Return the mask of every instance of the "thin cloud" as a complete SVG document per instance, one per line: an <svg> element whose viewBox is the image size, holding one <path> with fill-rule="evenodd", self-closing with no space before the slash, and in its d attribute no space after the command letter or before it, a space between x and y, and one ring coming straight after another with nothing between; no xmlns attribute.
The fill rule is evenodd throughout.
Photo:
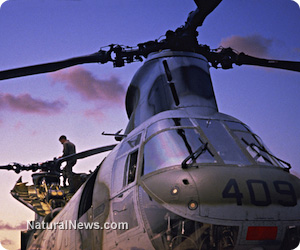
<svg viewBox="0 0 300 250"><path fill-rule="evenodd" d="M230 47L240 52L243 52L252 56L261 57L268 57L269 55L269 49L273 42L273 40L272 39L268 39L260 35L256 34L255 35L245 36L245 37L237 35L222 39L220 46L225 47L225 48Z"/></svg>
<svg viewBox="0 0 300 250"><path fill-rule="evenodd" d="M94 77L91 73L82 67L78 66L66 70L62 70L51 74L50 75L54 83L61 82L65 84L67 89L71 90L79 94L83 99L93 101L110 101L119 103L124 101L125 90L121 83L119 79L113 76L108 79L98 79Z"/></svg>
<svg viewBox="0 0 300 250"><path fill-rule="evenodd" d="M20 129L24 128L24 124L23 123L19 121L20 122L17 122L14 126L14 127L16 130L20 130Z"/></svg>
<svg viewBox="0 0 300 250"><path fill-rule="evenodd" d="M296 47L298 48L294 48L294 52L296 53L300 53L300 47Z"/></svg>
<svg viewBox="0 0 300 250"><path fill-rule="evenodd" d="M6 238L5 239L0 241L1 243L1 245L6 246L12 245L15 243L13 241Z"/></svg>
<svg viewBox="0 0 300 250"><path fill-rule="evenodd" d="M37 130L33 130L31 133L32 136L36 136L38 133L38 131Z"/></svg>
<svg viewBox="0 0 300 250"><path fill-rule="evenodd" d="M91 118L97 121L98 121L102 122L104 118L105 120L106 118L106 117L104 113L99 109L89 109L84 112L84 115L85 117L90 119Z"/></svg>
<svg viewBox="0 0 300 250"><path fill-rule="evenodd" d="M1 219L0 221L0 230L26 230L27 228L27 223L26 221L22 221L19 225L13 226L8 223L4 223Z"/></svg>
<svg viewBox="0 0 300 250"><path fill-rule="evenodd" d="M36 99L32 98L29 94L23 94L16 96L7 93L5 94L1 94L0 92L0 109L7 109L20 112L25 113L51 114L59 112L66 106L65 102L61 100L57 100L52 102L48 102L40 99Z"/></svg>

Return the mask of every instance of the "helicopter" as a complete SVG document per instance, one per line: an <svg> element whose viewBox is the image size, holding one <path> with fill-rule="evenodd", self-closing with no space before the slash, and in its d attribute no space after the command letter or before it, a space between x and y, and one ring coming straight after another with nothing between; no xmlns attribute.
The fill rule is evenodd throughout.
<svg viewBox="0 0 300 250"><path fill-rule="evenodd" d="M67 231L68 237L58 230L54 231L46 230L39 232L29 249L51 247L59 249L74 249L79 246L83 249L92 249L99 246L105 249L133 248L152 249L250 249L259 246L265 249L289 249L296 244L299 218L297 213L299 197L299 180L288 173L291 166L269 152L259 138L244 124L238 120L218 112L208 71L207 61L216 67L220 62L223 68L230 68L232 63L243 64L250 64L283 68L299 71L299 63L277 61L253 58L244 54L236 54L231 48L213 52L206 46L199 45L195 40L195 27L189 31L190 26L198 25L221 1L215 1L212 6L202 5L199 0L197 11L191 14L185 26L173 32L167 32L166 39L160 42L156 41L140 44L136 50L114 45L107 51L101 51L91 56L74 59L80 62L91 59L101 63L112 60L116 67L123 66L124 61L129 62L147 57L147 61L136 74L127 92L126 107L130 121L123 135L117 133L113 136L122 141L103 162L55 218L53 222L72 216L81 221L97 220L103 223L106 220L120 221L130 219L130 229L126 231ZM27 74L32 70L43 71L52 67L48 65L20 69ZM16 71L6 71L1 75L13 74L15 77ZM14 165L9 167L17 170L22 168ZM73 59L60 64L69 63L73 64ZM115 59L111 58L111 53L115 53ZM202 84L199 89L195 82ZM172 144L173 151L167 146Z"/></svg>

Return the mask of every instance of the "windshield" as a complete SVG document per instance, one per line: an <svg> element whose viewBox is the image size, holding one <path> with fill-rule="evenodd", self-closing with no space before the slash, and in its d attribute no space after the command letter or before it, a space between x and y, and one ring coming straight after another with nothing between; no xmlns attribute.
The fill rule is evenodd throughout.
<svg viewBox="0 0 300 250"><path fill-rule="evenodd" d="M161 120L149 126L147 131L146 142L144 148L144 169L143 175L162 168L181 164L186 159L191 159L187 164L193 163L216 164L229 164L241 166L253 165L256 164L281 166L275 158L260 149L266 149L260 140L243 124L236 122L223 121L207 119L194 119L190 120L186 118L183 119L177 118ZM198 152L202 151L194 160L192 156Z"/></svg>
<svg viewBox="0 0 300 250"><path fill-rule="evenodd" d="M198 124L208 139L224 162L226 164L249 165L250 163L239 147L236 143L234 139L230 134L225 128L223 124L219 121L215 120L209 120L197 119Z"/></svg>
<svg viewBox="0 0 300 250"><path fill-rule="evenodd" d="M144 174L146 174L161 168L180 164L188 156L197 150L204 142L197 130L192 128L174 128L163 130L151 137L149 141L145 144L144 151ZM196 160L196 162L212 163L216 161L209 151L204 151Z"/></svg>
<svg viewBox="0 0 300 250"><path fill-rule="evenodd" d="M233 122L225 122L228 127L230 128L234 135L238 138L240 142L242 147L246 150L256 163L262 165L275 165L283 167L274 157L273 158L264 145L262 141L257 135L253 134L250 130L246 128L241 124Z"/></svg>

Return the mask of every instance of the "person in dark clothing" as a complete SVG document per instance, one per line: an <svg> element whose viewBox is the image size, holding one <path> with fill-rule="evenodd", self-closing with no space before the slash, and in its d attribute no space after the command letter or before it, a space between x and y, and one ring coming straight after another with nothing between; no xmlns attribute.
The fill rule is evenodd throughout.
<svg viewBox="0 0 300 250"><path fill-rule="evenodd" d="M74 159L67 161L67 163L63 170L63 185L66 186L66 179L68 179L70 189L70 193L74 193L75 191L73 180L73 176L72 167L76 164L77 160L76 159L72 160ZM74 144L68 140L66 136L64 135L63 135L59 137L59 141L63 144L63 155L59 157L59 158L67 156L76 153L76 148Z"/></svg>

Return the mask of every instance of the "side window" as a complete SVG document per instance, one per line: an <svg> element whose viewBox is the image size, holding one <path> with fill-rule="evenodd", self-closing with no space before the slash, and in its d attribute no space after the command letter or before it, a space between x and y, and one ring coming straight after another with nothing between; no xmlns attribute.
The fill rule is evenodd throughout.
<svg viewBox="0 0 300 250"><path fill-rule="evenodd" d="M140 144L141 134L138 134L138 135L129 139L121 145L120 149L118 153L118 155L121 155L131 150Z"/></svg>
<svg viewBox="0 0 300 250"><path fill-rule="evenodd" d="M126 184L127 185L131 183L135 180L135 175L137 167L138 150L136 150L128 155L127 165L127 169Z"/></svg>
<svg viewBox="0 0 300 250"><path fill-rule="evenodd" d="M141 138L141 133L131 138L127 139L129 140L124 141L119 150L118 155L113 167L112 176L112 193L118 192L125 186L131 183L135 180L135 176L137 168L138 148L140 144Z"/></svg>

